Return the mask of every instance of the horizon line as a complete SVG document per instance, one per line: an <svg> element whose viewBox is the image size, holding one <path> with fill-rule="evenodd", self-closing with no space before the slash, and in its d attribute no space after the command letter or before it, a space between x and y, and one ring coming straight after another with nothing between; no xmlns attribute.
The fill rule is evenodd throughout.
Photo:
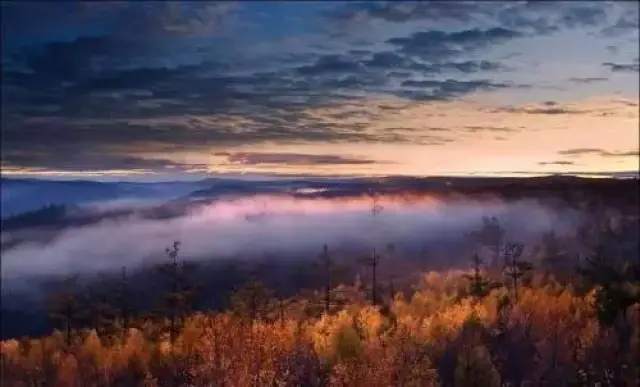
<svg viewBox="0 0 640 387"><path fill-rule="evenodd" d="M210 179L231 179L253 181L267 179L303 179L307 178L322 179L367 179L410 178L420 179L437 178L515 178L522 179L544 177L573 177L593 179L640 179L640 171L618 171L596 172L592 171L572 172L539 172L517 171L484 172L480 173L470 172L461 172L457 173L420 175L412 174L347 174L337 175L319 174L315 175L309 174L290 174L284 173L262 174L212 173L184 173L173 177L161 176L157 173L141 173L126 175L104 174L94 173L88 174L62 173L9 173L0 171L0 179L59 181L82 181L105 182L171 183L176 182L195 182Z"/></svg>

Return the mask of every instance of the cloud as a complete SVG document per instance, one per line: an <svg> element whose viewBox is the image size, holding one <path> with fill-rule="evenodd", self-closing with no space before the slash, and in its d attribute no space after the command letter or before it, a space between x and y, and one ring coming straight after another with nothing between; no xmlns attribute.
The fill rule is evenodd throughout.
<svg viewBox="0 0 640 387"><path fill-rule="evenodd" d="M298 72L304 75L315 75L329 73L348 73L359 72L362 68L359 63L337 55L328 55L320 58L312 65L302 67L298 69Z"/></svg>
<svg viewBox="0 0 640 387"><path fill-rule="evenodd" d="M551 161L549 162L539 162L538 165L545 166L550 165L563 166L572 165L576 164L572 161Z"/></svg>
<svg viewBox="0 0 640 387"><path fill-rule="evenodd" d="M380 118L394 115L383 107L372 108L369 101L392 100L401 105L417 104L426 105L461 100L511 101L511 95L519 99L563 99L579 84L594 84L585 93L618 92L617 76L607 80L587 76L607 68L619 74L636 69L635 52L632 18L638 5L528 2L390 2L310 3L303 8L293 4L264 8L251 2L156 3L108 2L35 4L27 2L3 3L2 92L2 165L35 167L38 162L73 170L66 156L74 153L76 162L92 167L127 165L116 159L128 154L138 159L159 158L158 154L213 152L245 145L255 147L294 144L382 143L429 146L455 142L457 133L466 131L460 123L447 139L430 137L423 126L386 121L385 128L376 124ZM567 105L518 105L494 110L498 115L505 112L542 115L587 115L599 110ZM597 40L583 52L571 35L562 35L569 29L583 29ZM615 45L616 57L603 56L597 49ZM385 129L402 126L409 130L384 133ZM607 36L595 33L608 27L615 28ZM362 106L366 113L355 113L349 106ZM620 86L625 90L634 87L630 82Z"/></svg>
<svg viewBox="0 0 640 387"><path fill-rule="evenodd" d="M77 28L100 27L115 34L132 40L139 39L148 39L155 36L186 35L200 35L218 30L228 19L229 14L237 7L234 1L214 1L203 3L189 3L182 4L119 2L52 3L41 2L36 5L20 2L2 3L3 25L10 34L28 35L32 38L50 34L60 28Z"/></svg>
<svg viewBox="0 0 640 387"><path fill-rule="evenodd" d="M556 102L548 101L539 106L531 106L519 107L509 106L496 108L492 109L493 112L497 112L516 113L520 114L543 115L566 115L581 114L585 112L565 107L557 106Z"/></svg>
<svg viewBox="0 0 640 387"><path fill-rule="evenodd" d="M349 165L376 164L380 161L358 158L350 158L341 156L331 155L298 154L294 153L261 153L239 152L232 153L230 152L216 152L215 156L225 156L228 162L233 164L248 165L273 164L282 164L303 166L306 165Z"/></svg>
<svg viewBox="0 0 640 387"><path fill-rule="evenodd" d="M3 153L2 165L3 169L25 168L34 171L50 171L48 170L71 172L78 172L98 170L111 170L145 172L188 171L198 168L207 168L209 165L182 163L162 158L147 158L121 154L97 154L89 152L74 152L62 157L55 153L19 152L15 151L5 157Z"/></svg>
<svg viewBox="0 0 640 387"><path fill-rule="evenodd" d="M523 104L518 106L510 105L486 108L487 112L498 113L504 113L520 115L533 115L562 116L566 115L575 116L614 117L612 116L637 118L637 109L630 109L638 106L636 101L631 99L611 97L605 98L595 98L586 100L581 103L565 101L564 102L548 101L530 104Z"/></svg>
<svg viewBox="0 0 640 387"><path fill-rule="evenodd" d="M519 130L512 128L507 127L489 126L465 126L464 129L470 132L500 132L504 133L511 132L518 132Z"/></svg>
<svg viewBox="0 0 640 387"><path fill-rule="evenodd" d="M448 79L443 81L427 80L406 80L401 83L406 89L400 90L399 95L405 97L417 100L444 100L478 91L485 91L509 88L524 87L505 83L496 83L489 80L458 81L453 79Z"/></svg>
<svg viewBox="0 0 640 387"><path fill-rule="evenodd" d="M380 19L388 22L399 23L420 20L440 20L444 19L465 22L471 21L469 19L475 18L476 14L483 10L482 4L471 2L458 2L454 4L450 2L417 2L395 1L393 2L355 2L339 8L329 15L338 19L351 22L366 19Z"/></svg>
<svg viewBox="0 0 640 387"><path fill-rule="evenodd" d="M640 173L637 171L629 171L625 170L596 172L592 171L573 171L569 172L563 171L536 171L533 170L529 171L496 171L492 173L499 176L512 175L537 176L541 175L574 176L585 177L608 178L625 179L629 178L636 179L640 178Z"/></svg>
<svg viewBox="0 0 640 387"><path fill-rule="evenodd" d="M518 32L514 30L498 27L487 29L471 29L455 32L448 32L437 30L421 31L413 34L407 37L398 37L389 39L387 43L397 47L398 51L405 54L415 56L426 60L435 61L464 54L468 54L486 47L490 45L514 39L523 36Z"/></svg>
<svg viewBox="0 0 640 387"><path fill-rule="evenodd" d="M627 33L637 27L637 6L625 1L620 4L573 2L552 3L540 1L496 1L486 2L464 1L449 2L445 1L385 1L381 2L354 2L330 12L328 16L344 24L355 23L367 26L376 21L381 21L393 24L403 24L417 22L439 25L452 24L460 27L471 24L498 24L507 28L514 28L529 34L544 35L552 34L564 29L590 28L610 35Z"/></svg>
<svg viewBox="0 0 640 387"><path fill-rule="evenodd" d="M638 32L640 15L639 13L640 7L636 2L616 2L614 6L620 10L618 14L611 18L613 22L607 25L602 29L601 34L608 37L614 37L626 35L636 35L636 40Z"/></svg>
<svg viewBox="0 0 640 387"><path fill-rule="evenodd" d="M598 148L575 148L559 151L558 153L562 155L576 156L585 155L596 155L604 157L628 157L639 156L639 150L621 151L608 151Z"/></svg>
<svg viewBox="0 0 640 387"><path fill-rule="evenodd" d="M490 71L507 71L508 68L497 62L485 60L447 61L436 63L427 63L418 61L411 56L392 51L382 51L373 53L369 59L363 61L359 64L373 69L400 70L414 71L424 74L440 74L446 72L476 73Z"/></svg>
<svg viewBox="0 0 640 387"><path fill-rule="evenodd" d="M613 72L629 72L636 73L640 72L640 64L637 58L634 63L613 63L609 62L603 63L603 66L607 67Z"/></svg>
<svg viewBox="0 0 640 387"><path fill-rule="evenodd" d="M551 4L535 1L518 2L500 1L485 2L465 1L448 2L444 1L385 1L381 2L355 2L339 8L329 15L344 22L366 22L374 20L379 20L391 23L404 23L416 21L435 23L456 23L460 25L485 22L489 20L498 21L504 25L526 29L538 33L552 33L561 28L576 28L588 26L611 25L607 17L608 9L604 4L571 2ZM631 18L624 18L627 25ZM620 20L616 20L614 25L621 24Z"/></svg>
<svg viewBox="0 0 640 387"><path fill-rule="evenodd" d="M464 73L475 73L483 71L491 71L506 70L508 69L499 63L485 60L478 61L451 62L433 65L435 69L434 72L440 72L446 70L457 70Z"/></svg>
<svg viewBox="0 0 640 387"><path fill-rule="evenodd" d="M573 77L569 79L572 83L587 84L602 82L607 81L607 78L601 77Z"/></svg>

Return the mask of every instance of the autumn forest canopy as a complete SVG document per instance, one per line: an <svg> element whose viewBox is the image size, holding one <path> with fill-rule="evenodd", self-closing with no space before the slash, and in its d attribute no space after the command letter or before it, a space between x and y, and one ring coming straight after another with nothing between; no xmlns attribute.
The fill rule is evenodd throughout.
<svg viewBox="0 0 640 387"><path fill-rule="evenodd" d="M447 233L437 233L437 224L446 229L450 217L463 216L463 212L436 212L434 223L411 222L401 211L427 211L438 203L462 199L434 192L424 207L401 207L419 199L407 193L401 201L375 191L345 201L359 206L358 234L376 233L375 238L347 244L318 243L314 250L294 249L292 254L205 259L188 251L186 242L166 240L166 250L144 264L57 275L48 280L40 279L40 296L11 293L32 303L33 309L3 309L3 378L14 386L53 380L58 385L74 385L80 381L94 385L291 385L459 386L544 385L591 385L596 382L631 386L638 380L640 348L640 273L637 184L623 181L609 183L632 190L626 196L614 197L602 181L593 181L589 189L579 185L564 193L582 202L558 198L550 184L541 193L527 186L501 188L542 204L499 213L498 217L472 211L472 228L449 228ZM413 243L413 237L398 240L385 224L395 218L428 229L411 231L426 242L415 249L402 247L402 242ZM284 217L275 197L259 212L241 219L257 228L283 226L268 219ZM475 196L491 196L493 202L518 203L491 188L463 194L470 203ZM561 216L527 229L517 224L541 221L535 211L554 211ZM312 227L324 236L322 219L309 210L298 216L311 217ZM344 198L330 204L317 199L310 208L332 205L344 212ZM338 212L329 212L329 219L348 221ZM283 237L278 244L292 246L293 241ZM269 250L257 233L254 242ZM479 198L476 204L497 209Z"/></svg>
<svg viewBox="0 0 640 387"><path fill-rule="evenodd" d="M640 1L437 0L379 1L1 1L0 65L0 386L76 387L185 386L246 387L640 387Z"/></svg>

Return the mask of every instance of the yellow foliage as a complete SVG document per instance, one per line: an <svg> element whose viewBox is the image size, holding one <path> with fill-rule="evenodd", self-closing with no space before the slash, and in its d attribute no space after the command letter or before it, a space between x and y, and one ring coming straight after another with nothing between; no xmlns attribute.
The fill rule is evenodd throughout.
<svg viewBox="0 0 640 387"><path fill-rule="evenodd" d="M154 322L147 322L139 329L130 328L122 340L104 340L93 330L86 331L67 349L64 334L57 332L39 339L3 341L0 347L3 368L2 385L13 386L43 385L66 386L89 385L165 385L177 377L198 381L195 385L262 386L320 385L325 380L331 386L437 386L448 361L451 369L446 372L448 382L463 385L495 386L499 384L499 354L492 345L516 327L526 327L526 335L517 339L532 345L538 352L540 360L530 366L537 369L530 373L539 379L562 366L569 370L566 379L575 378L577 366L598 360L614 364L618 335L601 327L596 316L595 292L579 296L571 288L543 282L537 287L522 286L518 303L498 311L508 289L495 289L482 299L460 298L457 292L460 282L460 272L442 273L431 272L425 274L420 285L411 297L396 296L384 310L356 300L336 313L313 317L301 313L287 314L275 321L249 321L224 313L197 313L187 318L173 346L165 337L153 340ZM630 328L630 350L623 356L629 366L640 362L640 303L629 308L627 321ZM470 330L474 336L471 342L467 334Z"/></svg>

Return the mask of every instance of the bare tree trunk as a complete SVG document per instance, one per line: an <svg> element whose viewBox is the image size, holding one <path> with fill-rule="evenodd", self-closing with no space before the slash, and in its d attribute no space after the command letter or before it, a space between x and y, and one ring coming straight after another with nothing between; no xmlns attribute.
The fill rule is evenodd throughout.
<svg viewBox="0 0 640 387"><path fill-rule="evenodd" d="M377 280L376 276L377 272L377 264L378 264L376 252L375 248L373 249L372 264L372 303L375 307L377 304Z"/></svg>
<svg viewBox="0 0 640 387"><path fill-rule="evenodd" d="M330 272L331 268L331 264L328 253L328 246L325 244L323 247L323 257L325 264L325 313L329 313L330 304L331 300L331 274Z"/></svg>

